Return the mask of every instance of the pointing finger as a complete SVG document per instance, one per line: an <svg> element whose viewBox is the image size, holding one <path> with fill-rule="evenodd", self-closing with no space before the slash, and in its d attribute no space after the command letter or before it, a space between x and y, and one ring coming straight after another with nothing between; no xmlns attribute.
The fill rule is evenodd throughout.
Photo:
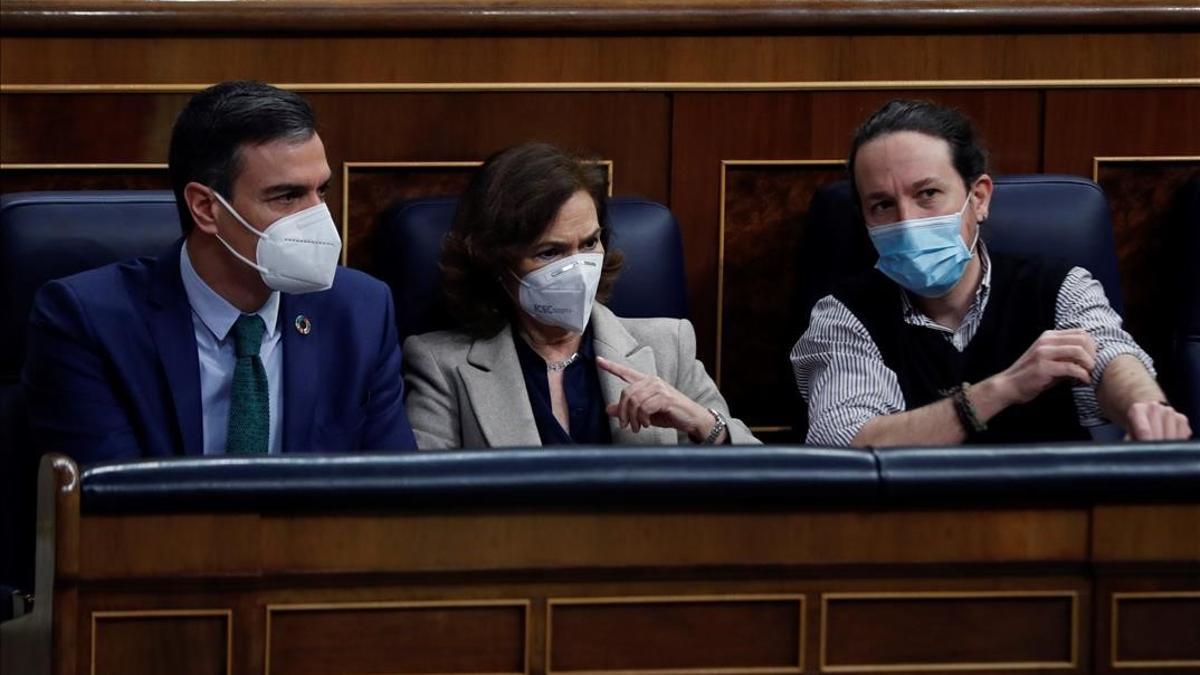
<svg viewBox="0 0 1200 675"><path fill-rule="evenodd" d="M626 365L618 363L602 357L596 357L596 363L599 368L616 376L626 382L631 383L641 381L648 376Z"/></svg>

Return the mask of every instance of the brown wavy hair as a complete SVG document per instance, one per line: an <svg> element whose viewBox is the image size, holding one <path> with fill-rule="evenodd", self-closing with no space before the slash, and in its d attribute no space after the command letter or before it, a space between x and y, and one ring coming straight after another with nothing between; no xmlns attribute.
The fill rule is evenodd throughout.
<svg viewBox="0 0 1200 675"><path fill-rule="evenodd" d="M563 205L578 191L585 191L592 197L601 227L600 238L606 252L596 298L602 303L609 297L623 258L621 252L609 248L610 232L607 208L607 174L602 165L568 153L553 145L541 142L527 142L501 151L488 158L473 178L459 202L452 227L444 242L441 265L447 310L463 330L477 338L493 336L516 317L513 303L500 280L542 235L552 223Z"/></svg>

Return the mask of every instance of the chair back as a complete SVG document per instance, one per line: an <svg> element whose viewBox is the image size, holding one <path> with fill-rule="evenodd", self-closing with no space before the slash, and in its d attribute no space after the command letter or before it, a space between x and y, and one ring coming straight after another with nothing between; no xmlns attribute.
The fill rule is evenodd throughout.
<svg viewBox="0 0 1200 675"><path fill-rule="evenodd" d="M48 281L118 261L162 252L182 234L173 195L170 191L61 191L0 194L0 314L7 321L8 329L0 332L0 552L0 585L32 589L35 478L38 459L34 439L28 438L24 398L20 389L20 374L24 362L28 320L35 292Z"/></svg>

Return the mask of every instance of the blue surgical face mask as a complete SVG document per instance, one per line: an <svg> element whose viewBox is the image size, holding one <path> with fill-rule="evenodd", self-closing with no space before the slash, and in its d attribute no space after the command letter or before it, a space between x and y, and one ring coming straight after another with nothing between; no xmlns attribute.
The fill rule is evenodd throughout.
<svg viewBox="0 0 1200 675"><path fill-rule="evenodd" d="M880 256L875 268L902 287L918 295L931 298L946 295L961 278L972 255L975 243L969 249L961 237L962 218L970 199L970 195L958 213L903 221L883 226L868 228L868 233ZM975 242L979 241L977 228Z"/></svg>

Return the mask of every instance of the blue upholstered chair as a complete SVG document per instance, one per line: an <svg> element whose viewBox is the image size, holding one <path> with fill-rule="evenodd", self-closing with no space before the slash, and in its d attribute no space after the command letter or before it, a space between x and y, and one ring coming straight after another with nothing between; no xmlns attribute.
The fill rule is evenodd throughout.
<svg viewBox="0 0 1200 675"><path fill-rule="evenodd" d="M174 197L170 191L82 191L14 193L0 196L0 314L7 326L0 334L0 553L0 586L31 588L34 521L34 479L37 457L37 438L27 438L23 398L20 391L20 374L24 359L28 317L35 292L44 282L121 260L160 253L181 234ZM0 605L8 606L6 597Z"/></svg>
<svg viewBox="0 0 1200 675"><path fill-rule="evenodd" d="M1112 226L1108 203L1100 187L1090 180L1069 175L1029 174L994 177L995 189L982 236L991 250L1025 256L1055 258L1086 269L1102 284L1112 306L1121 313L1123 305ZM828 295L837 279L871 268L878 259L852 198L848 180L820 187L812 200L798 264L797 314L800 322L798 335L806 329L811 309L820 298ZM801 413L795 421L799 434L807 431L807 414L800 402Z"/></svg>
<svg viewBox="0 0 1200 675"><path fill-rule="evenodd" d="M445 312L440 293L440 256L443 237L450 228L457 204L457 197L415 199L399 202L381 215L375 235L375 271L391 287L396 305L397 324L401 340L410 335L451 327L451 321ZM617 315L627 317L664 317L685 318L687 314L686 282L680 233L675 219L666 206L638 198L614 198L608 204L611 232L610 246L624 252L624 262L608 305Z"/></svg>

